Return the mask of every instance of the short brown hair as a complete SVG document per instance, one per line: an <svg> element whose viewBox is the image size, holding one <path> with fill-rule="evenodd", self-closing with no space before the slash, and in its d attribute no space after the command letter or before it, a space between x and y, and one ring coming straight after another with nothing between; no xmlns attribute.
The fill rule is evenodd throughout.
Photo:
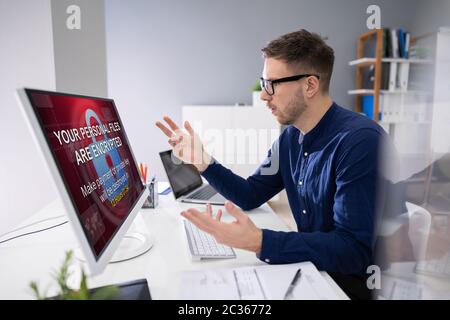
<svg viewBox="0 0 450 320"><path fill-rule="evenodd" d="M261 50L264 58L273 58L282 60L292 67L296 68L300 67L305 72L312 73L316 73L320 75L321 89L323 93L328 93L334 61L334 50L326 44L319 34L307 32L309 31L302 29L301 30L286 34L270 42Z"/></svg>

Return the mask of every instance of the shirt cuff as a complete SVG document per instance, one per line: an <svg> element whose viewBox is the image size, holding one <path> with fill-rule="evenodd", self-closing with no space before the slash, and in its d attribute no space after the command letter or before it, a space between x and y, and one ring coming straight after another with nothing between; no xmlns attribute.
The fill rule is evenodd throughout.
<svg viewBox="0 0 450 320"><path fill-rule="evenodd" d="M280 238L282 235L278 232L271 230L266 229L262 229L262 244L260 254L256 257L264 262L271 264L278 263L278 257L280 254L280 244L282 243Z"/></svg>
<svg viewBox="0 0 450 320"><path fill-rule="evenodd" d="M202 172L201 173L202 176L208 180L209 177L214 176L215 171L217 171L217 170L220 165L214 158L211 158L211 161L207 168Z"/></svg>

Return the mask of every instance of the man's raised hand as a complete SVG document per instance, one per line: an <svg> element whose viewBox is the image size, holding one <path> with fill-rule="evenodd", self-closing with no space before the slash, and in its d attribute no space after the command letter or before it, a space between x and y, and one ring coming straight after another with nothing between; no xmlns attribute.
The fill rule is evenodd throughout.
<svg viewBox="0 0 450 320"><path fill-rule="evenodd" d="M200 139L193 129L188 121L185 121L184 126L184 130L179 128L173 120L167 116L162 117L169 127L169 128L159 121L156 122L156 126L169 138L168 142L171 146L173 150L173 154L182 161L192 164L201 172L205 170L211 162L211 158L204 150L203 145Z"/></svg>

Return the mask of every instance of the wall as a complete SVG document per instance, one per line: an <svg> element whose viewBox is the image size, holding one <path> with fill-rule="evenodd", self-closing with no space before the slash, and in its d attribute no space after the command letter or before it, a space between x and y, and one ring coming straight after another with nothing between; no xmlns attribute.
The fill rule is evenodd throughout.
<svg viewBox="0 0 450 320"><path fill-rule="evenodd" d="M0 62L0 135L2 140L0 163L0 201L2 209L0 211L0 234L10 229L19 222L53 199L56 195L53 185L48 182L49 175L41 157L37 156L38 150L26 125L14 95L15 89L24 86L54 90L55 84L52 32L50 4L49 0L28 1L24 0L12 1L0 0L0 37L1 41Z"/></svg>
<svg viewBox="0 0 450 320"><path fill-rule="evenodd" d="M430 1L419 1L417 9L411 23L411 30L412 34L417 35L422 35L431 32L437 32L439 27L444 26L450 26L450 0L432 0Z"/></svg>
<svg viewBox="0 0 450 320"><path fill-rule="evenodd" d="M51 3L53 26L56 80L56 90L64 92L71 92L88 95L106 97L108 92L107 87L106 54L105 33L104 0L52 0ZM70 15L66 11L70 5L77 5L80 9L80 18L81 22L80 29L69 29L66 25L66 21Z"/></svg>
<svg viewBox="0 0 450 320"><path fill-rule="evenodd" d="M57 195L50 175L29 132L14 96L14 92L17 87L29 87L99 96L107 96L107 85L104 4L103 0L22 0L16 1L0 0L0 38L1 42L0 65L0 106L2 114L0 118L0 136L4 137L0 162L0 202L2 206L0 213L0 235L54 199ZM81 30L68 30L66 26L67 13L66 8L73 3L81 7Z"/></svg>
<svg viewBox="0 0 450 320"><path fill-rule="evenodd" d="M317 32L329 38L328 43L335 49L336 59L330 94L339 104L352 108L354 98L346 94L354 85L354 69L346 63L356 56L356 38L366 30L366 8L373 3L379 4L382 12L382 27L409 26L417 1L306 0L302 1L288 0L279 1L261 0L240 1L236 0L222 1L194 0L186 1L110 0L105 3L107 32L108 84L110 97L115 98L136 155L139 160L147 162L162 177L163 171L157 152L167 149L166 139L154 126L154 122L166 114L180 122L182 105L211 104L233 105L237 102L251 104L250 89L261 75L262 63L260 49L270 40L282 34L302 28Z"/></svg>
<svg viewBox="0 0 450 320"><path fill-rule="evenodd" d="M306 0L302 1L237 0L221 1L193 0L187 1L109 0L104 4L102 0L15 0L0 0L0 37L1 41L0 62L0 135L4 137L0 162L0 199L2 206L0 217L0 233L31 214L54 198L56 194L48 173L31 138L13 94L17 87L24 86L105 96L109 93L117 101L119 110L138 160L145 160L161 177L163 172L157 153L167 147L165 139L153 125L164 113L171 116L177 121L181 120L181 105L251 103L251 88L261 73L262 65L260 49L268 41L279 35L303 27L328 37L329 44L336 50L336 61L331 90L334 100L350 108L354 100L345 93L354 86L354 69L347 65L347 61L354 58L356 39L359 34L366 31L366 7L375 2L382 8L382 27L417 26L417 3L429 21L433 21L433 15L448 11L447 1L436 10L427 8L425 1ZM79 4L82 9L82 30L69 31L64 28L64 10L68 4ZM104 24L106 19L106 45Z"/></svg>

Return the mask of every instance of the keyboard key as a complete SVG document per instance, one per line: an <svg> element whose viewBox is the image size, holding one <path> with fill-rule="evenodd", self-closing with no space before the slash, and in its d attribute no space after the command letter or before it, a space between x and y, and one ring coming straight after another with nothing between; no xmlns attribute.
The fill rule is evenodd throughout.
<svg viewBox="0 0 450 320"><path fill-rule="evenodd" d="M205 186L207 187L202 188L194 193L189 198L193 199L206 200L210 199L213 196L217 193L210 185Z"/></svg>

